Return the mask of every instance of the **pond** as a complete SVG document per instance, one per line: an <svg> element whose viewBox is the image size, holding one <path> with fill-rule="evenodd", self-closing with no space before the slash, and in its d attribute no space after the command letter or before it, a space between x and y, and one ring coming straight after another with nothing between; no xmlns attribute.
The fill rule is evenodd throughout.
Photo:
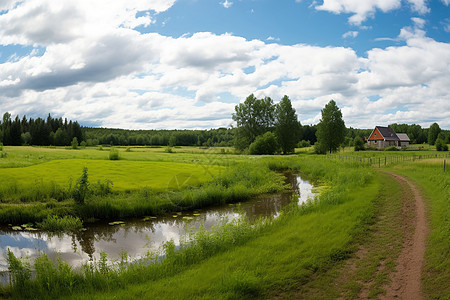
<svg viewBox="0 0 450 300"><path fill-rule="evenodd" d="M99 222L87 225L86 230L74 233L66 233L57 235L42 231L14 231L9 227L0 227L0 272L5 272L8 268L6 257L8 247L16 257L28 257L32 262L41 252L45 252L53 261L58 257L75 267L79 266L88 261L98 260L101 252L106 252L110 260L118 260L123 250L132 259L138 259L146 255L147 251L155 251L164 243L171 240L178 244L182 236L186 234L187 229L195 232L203 223L204 229L209 229L213 226L221 223L223 219L231 220L244 215L251 221L261 217L277 217L283 207L292 202L292 192L296 192L299 196L298 200L300 204L314 197L313 186L307 181L294 174L285 173L286 179L292 190L276 194L258 196L245 202L185 212L176 212L162 217L149 217L137 219L127 219L123 224L111 225L107 222ZM4 284L8 276L1 276Z"/></svg>

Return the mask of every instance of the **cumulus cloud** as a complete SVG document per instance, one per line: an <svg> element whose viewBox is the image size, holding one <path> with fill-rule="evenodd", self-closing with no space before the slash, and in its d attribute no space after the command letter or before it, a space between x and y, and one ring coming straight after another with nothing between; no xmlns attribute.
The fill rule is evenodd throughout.
<svg viewBox="0 0 450 300"><path fill-rule="evenodd" d="M349 31L345 33L344 33L342 37L345 38L356 38L358 36L359 32L357 31Z"/></svg>
<svg viewBox="0 0 450 300"><path fill-rule="evenodd" d="M19 43L25 45L41 45L45 47L41 56L33 53L0 64L0 106L2 110L31 117L44 116L48 113L78 120L82 123L110 127L137 128L202 128L225 127L232 123L231 116L236 104L253 92L258 97L271 96L276 102L284 95L289 95L303 124L315 124L320 118L320 111L330 99L335 99L342 110L348 126L367 128L394 122L418 123L417 119L438 121L442 128L450 128L450 99L448 93L450 82L450 45L429 38L424 31L425 20L421 18L412 18L412 26L404 27L395 39L402 42L402 46L368 50L366 57L360 57L352 48L338 47L321 47L302 44L284 45L257 40L250 40L230 34L219 35L208 32L200 32L175 38L154 33L142 34L133 27L151 24L154 14L170 7L175 1L135 1L131 4L116 4L96 21L82 11L84 2L78 7L59 5L49 8L50 0L40 1L29 0L21 2L9 1L10 11L0 17L0 44ZM395 0L373 1L344 2L336 1L324 1L323 6L332 9L332 3L341 5L335 8L336 13L345 10L368 17L372 8L387 10L395 6ZM46 20L49 16L58 22L56 28L69 28L72 21L78 24L72 31L50 30ZM26 22L37 22L38 18L45 19L32 31L26 30ZM355 31L344 34L344 38L358 36ZM139 20L135 11L144 12L144 20ZM110 1L95 1L99 11L101 6ZM74 14L69 16L67 8L75 8ZM121 15L117 20L114 14Z"/></svg>
<svg viewBox="0 0 450 300"><path fill-rule="evenodd" d="M226 0L225 1L220 3L224 8L230 8L233 4L233 2Z"/></svg>
<svg viewBox="0 0 450 300"><path fill-rule="evenodd" d="M346 14L354 14L349 19L350 24L359 25L369 18L373 17L377 10L384 12L395 10L400 8L402 4L402 0L366 0L362 1L358 0L323 0L322 5L315 5L315 9L319 10L328 11L337 14L345 13ZM426 0L406 0L410 4L412 10L421 14L429 12L429 9L426 4Z"/></svg>

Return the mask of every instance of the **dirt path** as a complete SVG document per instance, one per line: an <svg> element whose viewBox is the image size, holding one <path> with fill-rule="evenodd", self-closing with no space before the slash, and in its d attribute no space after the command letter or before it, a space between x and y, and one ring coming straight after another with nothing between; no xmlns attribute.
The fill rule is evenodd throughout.
<svg viewBox="0 0 450 300"><path fill-rule="evenodd" d="M392 280L391 285L386 288L386 295L381 299L409 299L407 300L423 299L421 284L421 275L424 262L424 258L426 246L426 238L428 230L425 215L424 202L418 190L410 181L403 177L393 173L388 173L402 185L407 185L412 193L407 193L404 189L403 194L408 194L413 197L412 201L413 205L404 204L404 209L414 210L413 218L406 220L406 234L402 249L397 262L397 272L391 275Z"/></svg>

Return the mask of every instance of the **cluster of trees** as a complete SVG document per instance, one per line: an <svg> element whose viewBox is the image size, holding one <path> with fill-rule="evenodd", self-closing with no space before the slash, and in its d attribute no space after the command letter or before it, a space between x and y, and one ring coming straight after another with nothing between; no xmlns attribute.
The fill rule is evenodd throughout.
<svg viewBox="0 0 450 300"><path fill-rule="evenodd" d="M0 142L6 145L18 146L21 145L35 145L46 146L50 145L65 146L71 145L75 138L80 142L83 140L83 134L81 126L76 122L69 121L61 118L58 119L52 118L49 114L46 120L41 118L33 119L27 119L25 115L21 120L17 115L13 121L10 113L6 112L0 122Z"/></svg>
<svg viewBox="0 0 450 300"><path fill-rule="evenodd" d="M117 145L140 146L150 145L155 146L206 146L219 146L224 147L233 145L235 129L222 128L206 130L131 130L119 129L97 128L84 128L84 136L88 145Z"/></svg>
<svg viewBox="0 0 450 300"><path fill-rule="evenodd" d="M235 112L232 117L237 124L235 135L235 145L236 149L241 150L249 149L250 153L255 154L272 154L280 150L285 154L293 152L302 135L302 127L298 119L295 111L288 96L284 96L279 103L275 105L272 99L268 97L262 99L258 99L252 94L246 98L246 100L235 107Z"/></svg>

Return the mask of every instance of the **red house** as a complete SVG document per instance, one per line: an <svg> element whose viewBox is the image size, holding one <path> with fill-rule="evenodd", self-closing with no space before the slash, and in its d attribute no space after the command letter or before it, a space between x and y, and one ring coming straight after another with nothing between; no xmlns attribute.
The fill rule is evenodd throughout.
<svg viewBox="0 0 450 300"><path fill-rule="evenodd" d="M409 137L403 133L396 134L394 130L389 126L388 127L376 126L372 132L367 140L368 147L374 147L378 149L383 149L387 147L393 146L397 147L408 146L410 141Z"/></svg>

